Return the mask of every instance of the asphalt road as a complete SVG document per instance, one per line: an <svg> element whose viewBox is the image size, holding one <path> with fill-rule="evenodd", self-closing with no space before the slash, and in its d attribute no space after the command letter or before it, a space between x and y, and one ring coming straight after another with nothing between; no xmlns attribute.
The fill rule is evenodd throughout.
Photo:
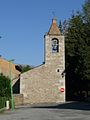
<svg viewBox="0 0 90 120"><path fill-rule="evenodd" d="M5 112L0 114L0 120L90 120L90 103L85 103L71 102L73 103L57 104L52 104L44 105L46 104L40 105L36 105L32 106L28 105L20 106L13 111L15 112L9 111L5 111Z"/></svg>

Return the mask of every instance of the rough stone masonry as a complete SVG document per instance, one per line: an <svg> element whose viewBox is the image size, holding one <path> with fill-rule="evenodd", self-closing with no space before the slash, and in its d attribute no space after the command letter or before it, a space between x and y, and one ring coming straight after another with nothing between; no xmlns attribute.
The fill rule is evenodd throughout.
<svg viewBox="0 0 90 120"><path fill-rule="evenodd" d="M39 66L34 68L35 69L29 70L29 71L22 74L21 73L20 84L20 94L23 94L24 98L23 102L26 103L32 104L43 103L52 103L65 102L65 77L64 73L65 69L65 51L64 36L62 36L58 27L57 28L56 20L57 19L53 18L51 26L48 32L44 37L44 64L43 64Z"/></svg>

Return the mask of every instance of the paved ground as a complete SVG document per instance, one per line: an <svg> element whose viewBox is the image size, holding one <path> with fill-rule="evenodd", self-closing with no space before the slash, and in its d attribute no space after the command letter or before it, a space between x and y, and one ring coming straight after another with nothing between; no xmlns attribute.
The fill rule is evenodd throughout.
<svg viewBox="0 0 90 120"><path fill-rule="evenodd" d="M6 111L5 113L0 114L0 120L90 120L90 103L85 103L71 102L73 103L59 104L55 104L49 105L51 104L46 105L42 104L44 105L39 105L31 106L29 105L21 106L15 109L14 112L10 111Z"/></svg>

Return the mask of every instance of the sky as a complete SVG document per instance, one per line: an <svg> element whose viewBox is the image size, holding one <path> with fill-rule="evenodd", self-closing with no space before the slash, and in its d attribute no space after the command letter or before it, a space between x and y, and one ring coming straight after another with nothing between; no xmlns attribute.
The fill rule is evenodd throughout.
<svg viewBox="0 0 90 120"><path fill-rule="evenodd" d="M48 32L52 22L53 15L55 16L57 20L57 25L61 19L61 21L63 21L69 19L71 16L73 11L81 10L82 8L83 3L84 5L85 0L0 0L0 37L1 35L0 42L0 55L7 60L9 60L14 59L14 63L17 64L24 64L28 65L35 66L42 64L44 60L44 36L46 32Z"/></svg>

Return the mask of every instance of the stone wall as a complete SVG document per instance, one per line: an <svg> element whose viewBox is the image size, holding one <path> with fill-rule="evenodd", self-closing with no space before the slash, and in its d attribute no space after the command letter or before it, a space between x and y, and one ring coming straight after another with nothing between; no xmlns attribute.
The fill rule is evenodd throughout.
<svg viewBox="0 0 90 120"><path fill-rule="evenodd" d="M14 94L14 102L15 106L22 105L23 103L23 94Z"/></svg>
<svg viewBox="0 0 90 120"><path fill-rule="evenodd" d="M62 78L61 74L57 72L57 69L56 71L55 66L47 66L43 65L41 66L40 66L21 75L20 88L20 93L23 94L24 98L24 103L34 104L35 103L49 103L56 102L54 103L61 102L65 102L65 91L64 92L60 92L60 88L63 87L64 87L65 90L65 88L64 77Z"/></svg>

